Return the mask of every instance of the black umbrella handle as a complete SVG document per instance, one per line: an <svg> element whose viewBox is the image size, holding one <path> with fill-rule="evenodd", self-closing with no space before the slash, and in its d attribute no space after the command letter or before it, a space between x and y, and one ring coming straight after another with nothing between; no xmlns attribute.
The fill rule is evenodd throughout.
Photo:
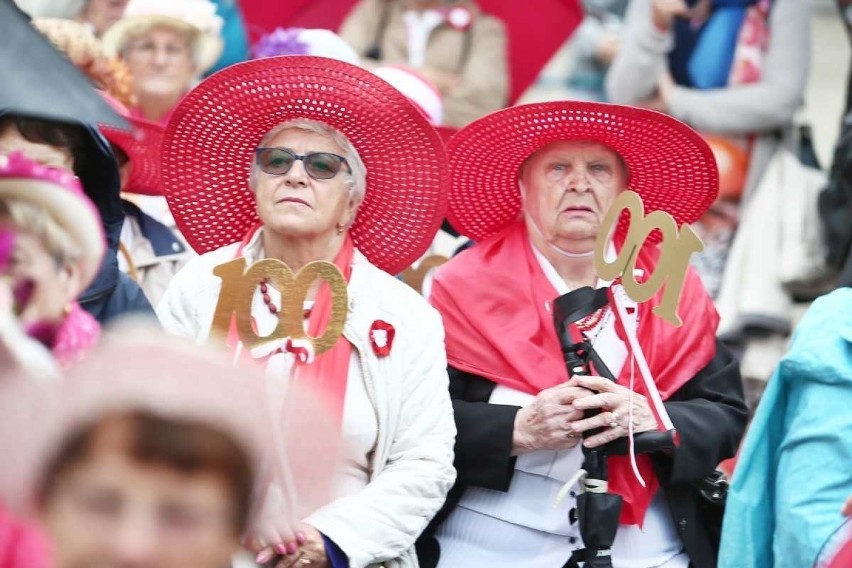
<svg viewBox="0 0 852 568"><path fill-rule="evenodd" d="M575 343L571 337L569 326L608 304L609 299L605 288L593 289L589 287L583 287L558 297L553 303L554 324L569 377L579 374L590 375L592 363L598 375L614 382L618 381L589 342ZM633 436L635 454L650 453L676 448L674 430L661 432L655 431L638 433ZM625 438L620 438L600 448L608 455L626 455L629 450L629 441ZM596 435L606 429L602 427L584 432L583 439ZM599 414L601 409L591 409L584 412L584 418L589 418Z"/></svg>

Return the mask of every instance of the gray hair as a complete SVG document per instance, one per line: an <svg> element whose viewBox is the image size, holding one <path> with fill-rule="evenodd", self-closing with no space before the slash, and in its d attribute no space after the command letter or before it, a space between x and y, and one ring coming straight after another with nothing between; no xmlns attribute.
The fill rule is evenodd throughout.
<svg viewBox="0 0 852 568"><path fill-rule="evenodd" d="M366 168L358 152L352 143L340 132L326 123L309 119L298 118L282 122L270 130L261 140L257 147L264 147L284 130L293 129L311 132L329 138L340 147L352 173L344 172L344 185L358 204L363 201L366 191ZM258 167L256 161L253 160L249 180L249 187L254 192L256 187Z"/></svg>
<svg viewBox="0 0 852 568"><path fill-rule="evenodd" d="M188 25L181 24L177 22L171 23L157 20L152 22L140 22L128 27L128 28L121 38L117 51L121 59L127 59L127 51L131 42L144 36L151 30L159 28L164 28L178 32L187 43L190 49L190 55L192 63L198 68L200 59L201 32Z"/></svg>

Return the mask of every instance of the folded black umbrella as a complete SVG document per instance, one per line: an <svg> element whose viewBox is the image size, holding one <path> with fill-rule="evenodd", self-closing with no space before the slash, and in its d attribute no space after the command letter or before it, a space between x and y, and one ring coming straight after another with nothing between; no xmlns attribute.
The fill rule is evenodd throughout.
<svg viewBox="0 0 852 568"><path fill-rule="evenodd" d="M66 57L54 48L46 38L30 25L28 16L19 9L12 0L0 0L0 64L3 70L3 78L0 82L0 114L16 114L29 117L92 125L108 124L129 130L129 125L100 97L87 77L80 72Z"/></svg>

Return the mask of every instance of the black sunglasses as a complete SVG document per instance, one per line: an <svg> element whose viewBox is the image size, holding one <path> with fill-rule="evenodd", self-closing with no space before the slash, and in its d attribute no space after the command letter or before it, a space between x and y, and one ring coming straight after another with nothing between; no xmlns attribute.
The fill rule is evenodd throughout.
<svg viewBox="0 0 852 568"><path fill-rule="evenodd" d="M261 147L256 149L256 161L261 170L268 174L278 176L286 174L297 160L302 160L306 172L312 179L330 179L336 176L342 165L346 164L348 171L352 173L346 158L332 153L323 152L309 153L305 155L298 155L288 149L275 147Z"/></svg>

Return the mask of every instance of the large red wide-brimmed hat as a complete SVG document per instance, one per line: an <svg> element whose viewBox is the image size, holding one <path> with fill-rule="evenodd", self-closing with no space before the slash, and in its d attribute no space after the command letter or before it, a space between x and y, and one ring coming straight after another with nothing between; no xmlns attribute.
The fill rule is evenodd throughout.
<svg viewBox="0 0 852 568"><path fill-rule="evenodd" d="M718 195L718 177L716 163L711 150L701 136L680 121L659 112L618 105L576 101L562 101L521 105L495 112L466 126L451 138L448 144L452 180L448 218L456 230L477 242L495 235L518 218L521 208L521 197L518 182L519 168L533 153L555 141L596 141L616 151L627 164L630 176L626 187L641 195L646 212L661 210L672 215L678 225L695 222L709 207ZM618 230L622 231L626 228L624 216Z"/></svg>
<svg viewBox="0 0 852 568"><path fill-rule="evenodd" d="M130 124L130 131L104 124L98 126L109 142L119 147L128 157L130 164L130 175L126 185L123 190L131 193L157 196L162 194L162 185L160 173L160 157L164 132L164 127L157 123L141 118L133 116L130 110L115 98L100 90L101 96L112 106L114 110Z"/></svg>
<svg viewBox="0 0 852 568"><path fill-rule="evenodd" d="M264 135L280 123L300 118L326 123L346 136L358 152L367 169L367 191L350 232L358 249L375 265L391 274L401 272L424 253L440 226L447 205L448 165L442 141L425 117L404 95L370 72L342 61L310 56L279 56L235 64L209 77L186 95L171 117L164 137L162 171L164 192L179 228L195 251L202 253L239 241L258 223L254 197L247 184L255 150Z"/></svg>

